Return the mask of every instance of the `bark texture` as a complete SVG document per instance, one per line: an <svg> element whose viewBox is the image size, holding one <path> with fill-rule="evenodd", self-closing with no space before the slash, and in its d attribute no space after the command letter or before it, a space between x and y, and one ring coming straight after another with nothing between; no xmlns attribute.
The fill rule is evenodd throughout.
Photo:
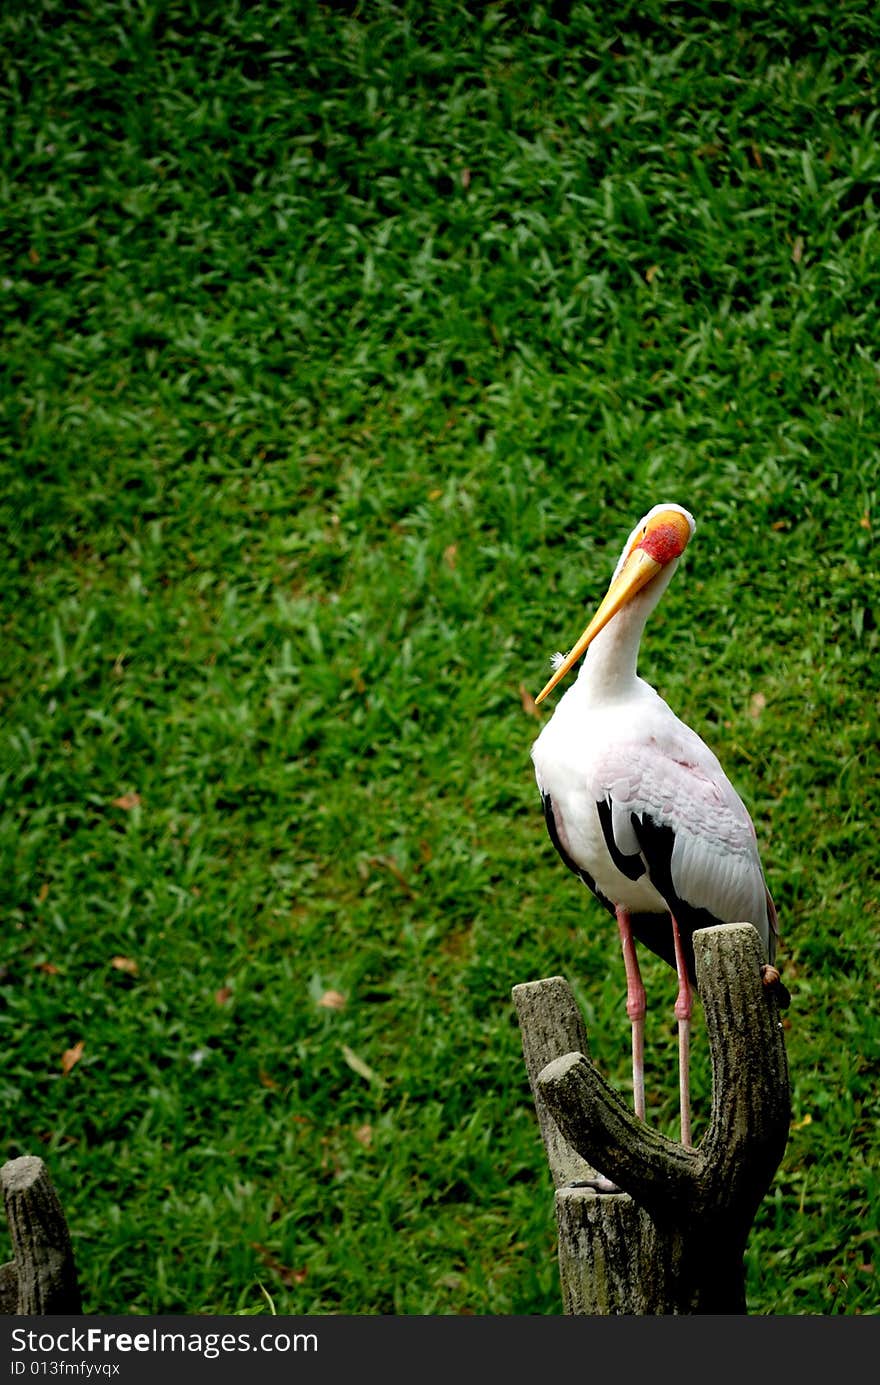
<svg viewBox="0 0 880 1385"><path fill-rule="evenodd" d="M81 1313L81 1300L71 1242L65 1217L43 1161L33 1155L8 1161L0 1170L0 1176L13 1250L13 1261L0 1267L0 1312L31 1316Z"/></svg>
<svg viewBox="0 0 880 1385"><path fill-rule="evenodd" d="M513 993L523 1038L523 1050L556 1193L560 1272L564 1310L572 1314L713 1314L746 1312L743 1254L753 1219L785 1151L790 1117L788 1070L776 992L762 983L760 942L752 924L731 924L702 930L693 935L698 984L704 1010L714 1078L710 1125L698 1149L687 1149L646 1126L590 1063L582 1018L567 981L556 977L515 987ZM608 1194L585 1185L600 1173L623 1191Z"/></svg>

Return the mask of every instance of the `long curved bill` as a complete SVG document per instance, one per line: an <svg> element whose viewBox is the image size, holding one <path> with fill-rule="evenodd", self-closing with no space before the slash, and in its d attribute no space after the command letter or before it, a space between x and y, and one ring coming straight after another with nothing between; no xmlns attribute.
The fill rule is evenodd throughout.
<svg viewBox="0 0 880 1385"><path fill-rule="evenodd" d="M638 547L632 549L618 575L613 579L606 595L592 619L578 640L556 669L546 685L534 700L538 704L548 695L586 651L593 640L620 609L662 569L663 564L654 559L645 549Z"/></svg>

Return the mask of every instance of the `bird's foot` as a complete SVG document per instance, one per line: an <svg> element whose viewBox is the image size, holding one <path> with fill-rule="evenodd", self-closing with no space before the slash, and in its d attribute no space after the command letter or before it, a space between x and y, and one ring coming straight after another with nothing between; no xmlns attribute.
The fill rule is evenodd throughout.
<svg viewBox="0 0 880 1385"><path fill-rule="evenodd" d="M572 1181L568 1186L572 1188L589 1188L598 1193L607 1194L624 1192L621 1188L601 1174L597 1174L595 1178Z"/></svg>
<svg viewBox="0 0 880 1385"><path fill-rule="evenodd" d="M771 964L762 964L761 969L762 982L766 987L771 988L781 1009L788 1009L791 1002L791 997L789 992L782 982L779 970Z"/></svg>

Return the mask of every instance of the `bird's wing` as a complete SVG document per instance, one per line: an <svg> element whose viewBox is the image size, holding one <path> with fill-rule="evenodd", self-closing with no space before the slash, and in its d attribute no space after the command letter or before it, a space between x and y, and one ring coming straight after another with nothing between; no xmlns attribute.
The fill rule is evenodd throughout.
<svg viewBox="0 0 880 1385"><path fill-rule="evenodd" d="M693 732L670 737L653 736L624 743L617 741L593 759L593 787L609 851L634 864L641 857L652 883L673 911L680 902L721 922L753 921L769 950L769 924L765 885L750 815L713 754Z"/></svg>

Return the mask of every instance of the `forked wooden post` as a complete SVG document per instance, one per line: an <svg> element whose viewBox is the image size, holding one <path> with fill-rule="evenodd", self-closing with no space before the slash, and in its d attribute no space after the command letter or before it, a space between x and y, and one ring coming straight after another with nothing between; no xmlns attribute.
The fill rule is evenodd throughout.
<svg viewBox="0 0 880 1385"><path fill-rule="evenodd" d="M13 1249L13 1260L0 1266L0 1313L36 1316L81 1313L81 1300L71 1242L65 1217L43 1161L35 1156L25 1156L7 1162L0 1169L0 1178Z"/></svg>
<svg viewBox="0 0 880 1385"><path fill-rule="evenodd" d="M569 985L561 976L516 986L513 991L530 1082L555 1188L561 1286L566 1314L733 1314L746 1312L743 1254L753 1219L785 1151L790 1119L790 1094L783 1032L776 995L762 983L760 942L753 925L740 923L703 929L694 935L697 978L711 1054L713 1090L710 1124L700 1146L692 1151L660 1135L635 1117L624 1098L604 1080L590 1061L585 1026ZM601 1193L584 1185L599 1173L621 1187L620 1193Z"/></svg>

